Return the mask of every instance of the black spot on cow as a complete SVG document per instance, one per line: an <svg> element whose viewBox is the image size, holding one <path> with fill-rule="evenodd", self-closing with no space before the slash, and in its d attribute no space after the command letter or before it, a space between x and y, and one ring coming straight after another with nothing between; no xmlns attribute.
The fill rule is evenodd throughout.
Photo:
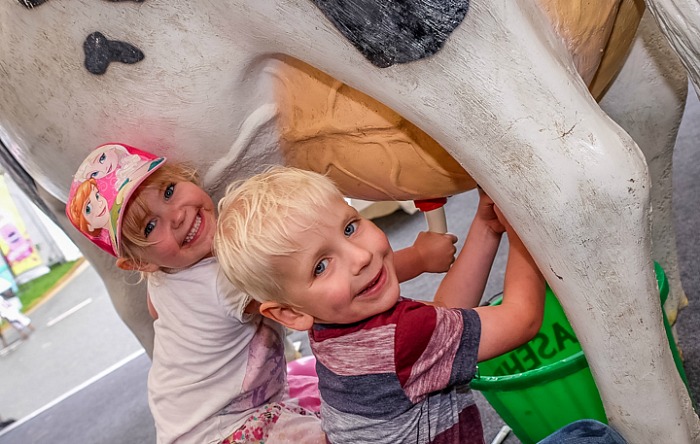
<svg viewBox="0 0 700 444"><path fill-rule="evenodd" d="M143 59L144 55L142 51L130 44L124 42L109 40L102 34L98 32L94 32L87 37L83 45L85 56L85 66L90 73L98 75L104 74L111 62L119 62L129 64L137 63Z"/></svg>
<svg viewBox="0 0 700 444"><path fill-rule="evenodd" d="M49 0L18 0L21 5L28 9L32 9L44 3ZM137 2L139 3L145 1L143 0L107 0L111 2L130 1Z"/></svg>
<svg viewBox="0 0 700 444"><path fill-rule="evenodd" d="M404 63L427 57L439 51L450 34L462 21L466 15L470 0L311 0L343 35L373 64L378 67L387 67L397 63Z"/></svg>
<svg viewBox="0 0 700 444"><path fill-rule="evenodd" d="M18 0L21 5L28 9L32 9L42 4L48 0Z"/></svg>

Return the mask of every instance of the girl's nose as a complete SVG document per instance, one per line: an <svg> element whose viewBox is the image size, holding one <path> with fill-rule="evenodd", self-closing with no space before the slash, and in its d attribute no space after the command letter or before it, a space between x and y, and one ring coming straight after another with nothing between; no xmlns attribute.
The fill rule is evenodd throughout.
<svg viewBox="0 0 700 444"><path fill-rule="evenodd" d="M185 217L185 212L182 210L173 210L175 211L173 215L172 221L173 225L174 228L178 228L184 223Z"/></svg>

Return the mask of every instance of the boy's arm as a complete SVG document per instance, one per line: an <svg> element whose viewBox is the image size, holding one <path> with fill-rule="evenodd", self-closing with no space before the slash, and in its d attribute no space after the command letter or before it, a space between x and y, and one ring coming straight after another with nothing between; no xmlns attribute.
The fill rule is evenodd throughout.
<svg viewBox="0 0 700 444"><path fill-rule="evenodd" d="M518 236L511 228L507 226L510 246L505 275L503 301L501 305L480 307L475 308L481 320L481 333L478 354L478 361L489 359L509 351L532 339L541 327L543 317L545 288L545 281L533 259Z"/></svg>
<svg viewBox="0 0 700 444"><path fill-rule="evenodd" d="M412 279L425 272L441 273L449 270L451 265L454 261L454 256L456 251L455 244L458 241L456 236L448 233L446 234L431 232L420 232L412 246L399 250L394 253L394 262L398 280L402 282Z"/></svg>
<svg viewBox="0 0 700 444"><path fill-rule="evenodd" d="M479 189L480 198L478 207L463 247L454 264L439 286L434 299L434 305L452 308L472 308L478 305L483 295L490 272L502 238L502 234L505 230L496 213L495 205L488 195Z"/></svg>

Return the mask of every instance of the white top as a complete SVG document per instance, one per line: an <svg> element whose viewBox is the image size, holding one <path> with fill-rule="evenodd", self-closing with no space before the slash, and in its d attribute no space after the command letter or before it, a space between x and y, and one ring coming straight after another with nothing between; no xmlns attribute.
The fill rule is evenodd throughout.
<svg viewBox="0 0 700 444"><path fill-rule="evenodd" d="M286 366L283 347L283 328L258 314L250 315L242 313L251 299L231 285L221 271L215 258L208 258L190 268L171 274L156 272L149 277L148 286L149 295L159 317L154 323L155 335L153 361L148 380L149 404L155 420L158 443L218 443L235 431L256 408L269 401L280 401L286 393Z"/></svg>

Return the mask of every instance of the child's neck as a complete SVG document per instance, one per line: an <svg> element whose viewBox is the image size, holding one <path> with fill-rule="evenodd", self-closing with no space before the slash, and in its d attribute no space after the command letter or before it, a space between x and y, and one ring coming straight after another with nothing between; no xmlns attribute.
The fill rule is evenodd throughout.
<svg viewBox="0 0 700 444"><path fill-rule="evenodd" d="M213 252L210 251L208 254L202 257L198 260L186 266L185 266L178 268L171 268L161 267L159 271L161 271L168 274L172 274L191 268L201 262L209 258L213 258Z"/></svg>

